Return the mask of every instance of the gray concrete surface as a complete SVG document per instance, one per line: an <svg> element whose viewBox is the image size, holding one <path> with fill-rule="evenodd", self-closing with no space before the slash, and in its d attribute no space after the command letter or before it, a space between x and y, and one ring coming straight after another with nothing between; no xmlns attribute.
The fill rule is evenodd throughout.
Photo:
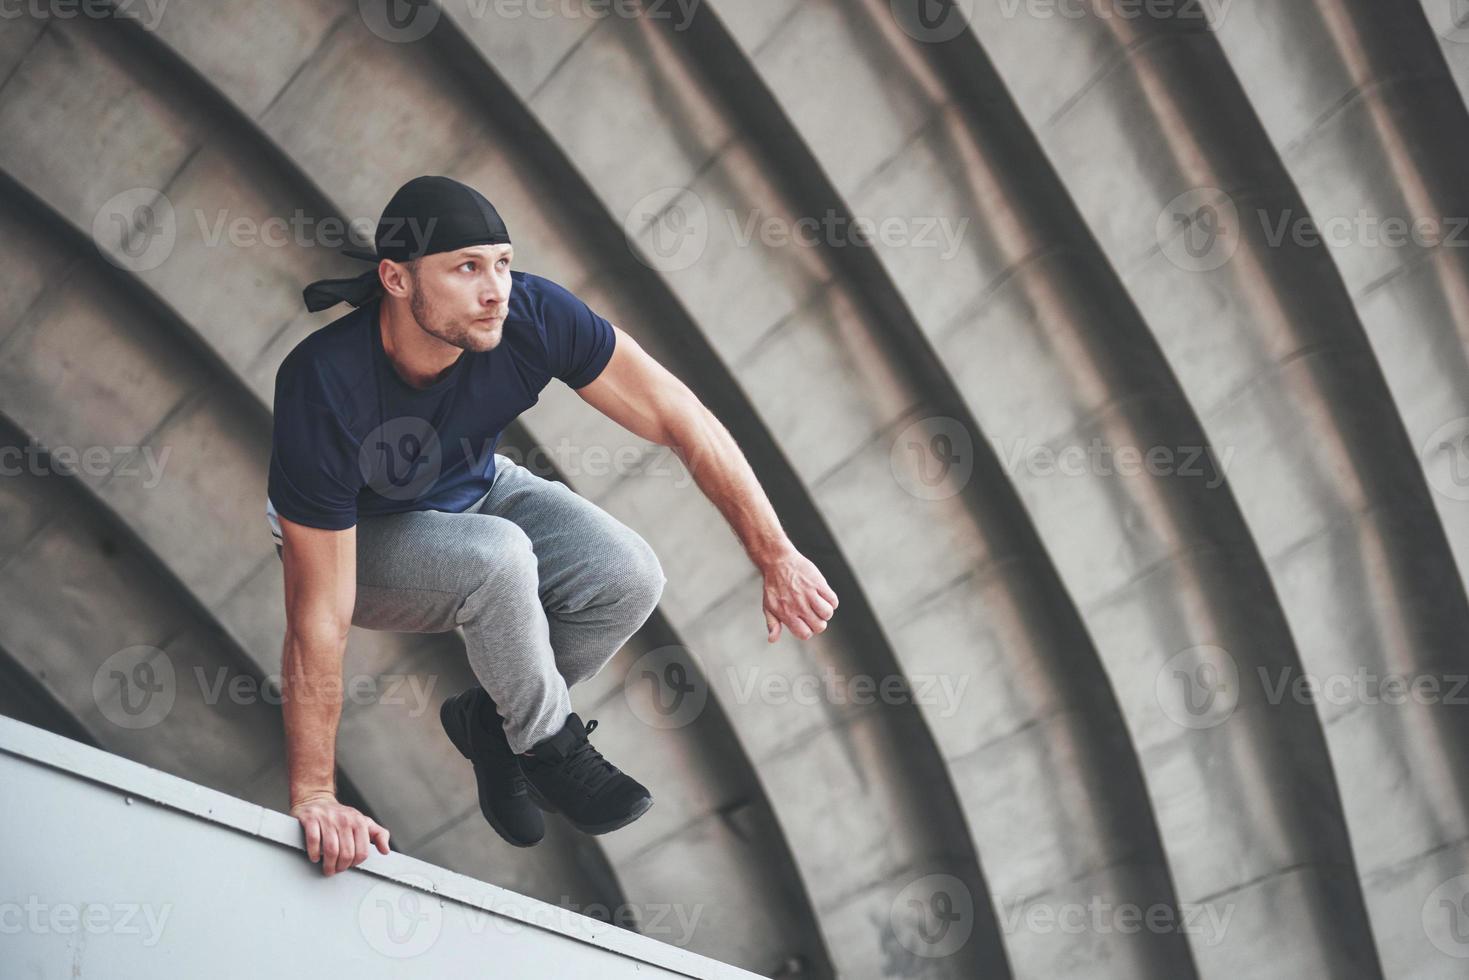
<svg viewBox="0 0 1469 980"><path fill-rule="evenodd" d="M55 14L45 5L0 23L1 410L8 445L139 447L93 472L0 480L5 666L30 692L0 706L82 731L100 747L263 804L281 793L278 712L263 703L221 712L194 692L143 736L112 721L92 690L99 663L132 644L258 679L279 668L281 581L262 515L272 376L286 350L337 314L305 315L298 294L307 280L355 270L319 234L323 218L373 221L390 191L417 173L447 173L482 188L510 222L520 266L564 282L680 374L739 439L792 535L843 596L833 627L814 641L765 644L757 576L717 513L676 465L554 385L508 438L517 453L545 452L558 476L649 538L670 577L658 615L576 699L609 757L644 766L660 804L633 827L593 841L560 826L531 853L499 846L478 815L467 771L427 715L382 702L348 708L340 735L342 778L414 856L547 900L636 909L674 903L704 914L684 946L764 975L790 977L1458 977L1467 957L1465 829L1464 578L1469 491L1466 261L1452 241L1390 248L1369 237L1390 219L1469 223L1459 164L1468 140L1469 31L1448 0L1056 4L1027 0L719 0L588 5L454 0L384 9L345 0L172 0L155 22ZM431 707L470 681L457 638L353 633L348 661L365 678L432 681ZM768 694L828 676L907 679L910 695L873 703ZM297 215L316 230L277 246L210 236L217 222ZM686 670L701 709L668 722L655 703L670 657ZM1439 682L1438 694L1384 702L1382 678ZM158 482L137 474L146 449L171 454ZM591 461L625 448L647 465L608 470ZM163 221L175 238L160 240L127 220Z"/></svg>

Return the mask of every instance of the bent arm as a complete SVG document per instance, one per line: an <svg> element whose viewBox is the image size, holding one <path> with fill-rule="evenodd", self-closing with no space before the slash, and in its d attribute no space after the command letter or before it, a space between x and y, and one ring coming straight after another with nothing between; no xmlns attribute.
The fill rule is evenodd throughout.
<svg viewBox="0 0 1469 980"><path fill-rule="evenodd" d="M315 800L336 798L335 769L335 743L342 707L344 654L355 600L356 566L355 528L332 532L303 525L282 518L286 619L286 632L282 662L282 706L292 807Z"/></svg>
<svg viewBox="0 0 1469 980"><path fill-rule="evenodd" d="M762 568L782 555L795 550L742 451L724 425L698 399L685 384L645 352L633 338L614 325L616 340L613 356L596 379L576 390L584 400L637 436L672 449L686 465L695 482L726 519L753 563Z"/></svg>
<svg viewBox="0 0 1469 980"><path fill-rule="evenodd" d="M837 596L813 564L797 551L779 521L778 516L739 446L722 423L698 399L687 386L643 350L635 340L615 326L616 344L612 357L597 378L575 391L587 402L637 436L671 448L685 463L697 485L724 517L765 580L765 606L768 640L775 642L784 623L803 640L824 630L838 603Z"/></svg>

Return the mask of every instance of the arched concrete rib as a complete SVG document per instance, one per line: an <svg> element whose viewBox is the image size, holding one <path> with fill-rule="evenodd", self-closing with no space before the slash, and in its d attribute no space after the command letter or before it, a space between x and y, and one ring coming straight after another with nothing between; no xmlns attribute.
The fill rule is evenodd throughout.
<svg viewBox="0 0 1469 980"><path fill-rule="evenodd" d="M974 222L955 261L937 262L913 249L876 248L990 438L1016 450L1011 473L1100 650L1139 749L1180 898L1234 916L1223 936L1192 937L1201 974L1288 975L1303 962L1324 962L1343 973L1376 971L1334 785L1315 717L1302 705L1268 705L1252 670L1300 667L1258 555L1227 487L1207 479L1115 475L1094 465L1075 475L1026 464L1030 453L1096 445L1107 451L1208 445L1167 365L971 37L924 46L897 29L887 4L874 2L863 9L805 2L784 18L730 6L731 27L845 199L858 214L971 217ZM1223 723L1193 730L1167 672L1172 656L1202 644L1226 645L1243 661L1239 707ZM803 51L857 51L834 94L825 72L804 71ZM863 105L862 140L855 141L818 111L842 95ZM1242 792L1261 819L1242 822L1235 800ZM1295 922L1280 919L1280 902L1297 906ZM898 87L892 79L912 76L918 84Z"/></svg>
<svg viewBox="0 0 1469 980"><path fill-rule="evenodd" d="M0 120L0 168L10 175L15 202L33 192L46 198L28 209L32 215L50 209L43 225L13 239L59 238L48 251L71 256L67 264L34 272L38 307L29 316L29 347L8 344L6 400L18 422L50 445L138 445L170 456L159 484L102 478L97 492L252 659L264 677L278 674L284 620L280 570L263 516L264 471L269 452L269 411L193 335L178 310L208 305L208 291L189 300L169 263L140 277L124 277L102 259L80 229L92 227L92 212L120 186L166 187L178 207L197 205L204 214L210 188L251 215L288 212L265 202L281 187L263 180L264 196L230 183L232 141L188 114L149 100L158 71L112 43L109 27L84 20L63 27L53 22L8 79ZM458 642L451 636L406 637L358 630L349 644L347 673L377 680L378 703L345 703L338 745L340 764L403 846L477 805L463 762L441 733L431 705L386 696L391 674L466 686L470 677ZM580 834L531 858L483 830L460 844L464 865L536 897L573 893L584 903L621 903ZM67 166L80 153L72 142L119 129L172 152L142 170L137 157L103 158L110 165L137 168L123 174ZM413 760L397 769L381 761L381 745L353 735L357 714L399 712L393 757ZM139 109L122 120L107 116L116 101L89 102L95 91L115 100L134 95ZM180 267L207 260L190 251L189 223L174 252ZM408 794L387 797L385 787L402 787L408 775L422 781ZM47 278L69 268L74 276L48 290ZM99 356L57 358L67 345ZM62 112L64 119L49 127L47 112ZM190 286L209 281L194 268ZM18 113L31 123L20 127L8 113Z"/></svg>
<svg viewBox="0 0 1469 980"><path fill-rule="evenodd" d="M7 599L0 627L6 674L25 681L35 704L47 707L58 732L168 772L187 774L208 786L256 803L271 799L286 789L279 711L258 695L260 674L204 610L191 602L177 602L177 585L103 503L0 407L0 446L8 461L20 460L0 483L0 513L7 515L0 550L0 589ZM217 696L242 680L241 697ZM18 696L7 681L7 699Z"/></svg>
<svg viewBox="0 0 1469 980"><path fill-rule="evenodd" d="M757 836L740 840L732 830L712 844L708 822L688 827L682 838L670 841L683 855L688 878L698 870L688 864L687 856L718 848L718 853L705 855L704 866L727 869L718 898L751 913L735 924L729 921L728 908L723 915L713 914L723 907L707 902L712 910L690 946L718 953L741 948L753 962L763 967L795 957L805 960L808 976L825 976L824 956L799 927L806 918L781 866L787 862L771 852L768 815L758 799L751 801L747 780L710 778L710 773L684 764L681 769L699 777L696 798L719 809L738 814L738 826L757 832ZM321 267L331 259L321 249L284 249L285 256L260 255L261 250L233 253L229 265L243 267L246 279L265 262L271 278L291 276L290 296L283 302L280 316L286 323L274 336L256 340L259 352L243 344L229 356L248 371L257 393L269 398L269 380L273 374L272 351L276 359L306 330L320 324L305 321L294 313L300 283L319 275L331 274L334 270ZM223 192L215 204L229 203L245 215L261 218L288 212L279 195L274 206L257 199L262 195L283 194L281 188L312 187L299 168L248 120L225 118L210 141L224 141L230 148L246 153L257 144L268 148L263 157L279 162L284 174L265 172L253 174L254 182L239 188L228 182L215 189ZM482 871L478 858L466 861L466 854L475 851L486 832L473 804L456 807L449 817L408 838L409 844L459 867L505 882L509 858L495 854ZM566 885L575 878L554 868L542 875L546 883L518 881L519 890L537 892L552 900L565 900L568 889L580 908L589 908L601 898L594 889ZM391 757L384 740L388 731L365 717L348 716L340 739L362 741L364 756ZM176 81L198 86L200 79L182 77L193 73L153 38L135 37L130 41L146 49L139 56ZM194 310L208 299L167 268L159 272L179 293L173 297L182 307ZM431 766L417 766L412 769L425 774L422 798L435 799L441 792L433 787L463 781L434 778ZM659 883L673 899L681 898L675 874L664 874ZM278 579L264 581L261 593L250 600L269 599L279 593ZM594 879L610 879L599 869L600 863L584 854L576 859L579 865L591 864ZM380 789L387 794L395 783L401 786L401 774L379 766L388 784ZM208 107L215 118L233 116L233 110L221 101ZM202 308L198 312L201 333L210 334L214 325ZM702 723L689 734L701 739L719 726ZM724 751L727 764L718 773L745 768ZM185 268L196 268L195 279L202 274L192 263L203 262L205 255L189 255ZM659 813L686 813L690 810L665 803ZM197 21L170 21L186 34ZM400 731L391 734L391 750L399 752ZM209 188L211 183L196 175L191 186ZM194 190L191 202L200 207L207 199ZM267 303L279 300L281 294L267 293L260 298ZM308 215L325 216L334 212L328 204L324 215L307 206ZM546 864L546 845L537 850L537 861ZM717 746L699 746L707 759ZM610 898L600 902L604 906L621 906ZM659 914L659 908L644 909L645 916ZM640 826L655 827L658 821L640 821ZM744 870L746 863L763 865L759 869ZM275 570L273 555L267 565L267 572ZM455 653L453 664L462 662L462 653ZM177 198L175 187L164 188Z"/></svg>
<svg viewBox="0 0 1469 980"><path fill-rule="evenodd" d="M1393 964L1442 961L1421 926L1424 900L1464 862L1466 718L1443 703L1374 704L1374 689L1386 675L1431 678L1463 674L1464 658L1457 640L1469 625L1469 608L1420 466L1345 286L1326 249L1272 237L1279 218L1311 216L1212 32L1200 19L997 19L986 14L977 27L1113 264L1120 271L1216 445L1235 451L1229 476L1311 674L1352 684L1362 670L1370 679L1362 690L1324 698L1321 707L1378 941L1393 943ZM1196 188L1217 188L1230 195L1240 219L1214 252L1190 253L1157 228L1207 205ZM1028 60L1044 49L1070 66L1066 84L1038 78ZM1425 766L1403 793L1405 750ZM1399 805L1391 832L1381 821L1382 799L1390 794ZM1249 30L1249 6L1225 14L1231 30ZM1098 159L1127 161L1102 175ZM1338 7L1332 28L1350 31Z"/></svg>
<svg viewBox="0 0 1469 980"><path fill-rule="evenodd" d="M1434 503L1456 561L1436 542L1423 548L1408 538L1391 550L1362 546L1365 568L1350 588L1335 589L1335 602L1342 609L1376 607L1368 629L1359 616L1312 616L1312 629L1296 629L1304 648L1309 640L1321 652L1302 655L1310 669L1346 673L1362 662L1380 673L1430 674L1440 668L1464 677L1464 657L1443 655L1461 647L1465 624L1454 581L1469 569L1469 488L1462 467L1469 422L1469 185L1462 177L1469 152L1469 116L1429 25L1416 6L1340 0L1280 5L1241 0L1215 32L1265 130L1326 242L1310 247L1333 258L1387 381L1410 444L1426 465ZM1351 721L1352 729L1332 737L1364 889L1388 976L1427 976L1444 966L1444 957L1422 934L1422 908L1438 885L1462 872L1469 852L1469 796L1464 709L1441 706L1428 710L1377 706ZM1379 513L1422 507L1421 499L1405 495L1376 504ZM1286 217L1293 236L1303 215L1268 215L1274 228ZM1403 791L1403 756L1413 759L1408 793ZM1339 397L1355 401L1362 393L1351 384ZM1335 545L1332 558L1341 562L1349 547ZM1383 800L1394 800L1391 818L1383 813ZM1326 704L1333 722L1345 712Z"/></svg>
<svg viewBox="0 0 1469 980"><path fill-rule="evenodd" d="M1008 482L983 445L975 474L957 497L957 512L932 506L933 524L905 521L874 530L869 513L904 511L903 489L888 477L861 482L869 512L837 505L827 513L838 541L853 539L859 577L908 676L938 669L960 676L983 675L986 689L957 717L933 708L925 718L948 764L1001 917L1029 914L1028 901L1085 906L1089 897L1141 907L1175 903L1138 767L1115 702L1083 629ZM735 136L718 148L722 156L747 142L762 173L781 175L766 198L699 182L700 204L714 212L766 208L769 217L850 213L749 69L746 57L704 5L685 33L653 18L654 35L628 30L617 41L583 36L576 54L556 67L571 78L543 77L527 66L513 84L526 93L576 90L586 99L574 112L595 116L639 84L607 65L659 66L646 85L653 92L709 91L714 108L693 104L685 112L698 119L722 112ZM939 416L978 429L884 271L863 248L827 252L840 333L828 334L808 306L767 329L776 354L734 358L732 370L745 387L765 392L765 412L782 414L777 390L794 386L811 363L840 366L823 376L823 386L898 387L917 407L902 410L902 420ZM1113 971L1120 977L1192 975L1187 946L1178 934L1045 936L1021 928L1004 937L1016 975L1055 977ZM853 450L837 445L810 454L781 424L769 423L820 500L878 453L885 454L898 428L883 421ZM978 526L987 555L955 579L884 566L905 549L924 554L943 550L954 528L939 517ZM514 53L530 46L512 23L483 24L471 19L462 26L483 45L490 65L517 71ZM849 402L839 395L797 403L814 432L840 432L851 427ZM609 199L630 198L612 161L604 159L589 147L572 161ZM632 144L652 143L654 127L677 132L684 124L677 110L666 108L629 127L620 139ZM668 270L667 280L701 321L720 316L703 284L681 289L682 270ZM745 280L750 263L737 251L719 265L719 274ZM572 127L547 111L553 136L577 143ZM1043 771L1066 764L1068 777L1042 789ZM834 86L842 85L841 65L822 62ZM558 51L574 42L550 43L538 24L536 42ZM1103 770L1119 777L1106 785L1087 776ZM808 359L790 358L782 371L782 354L795 348ZM699 181L716 166L694 162ZM684 78L679 59L700 68ZM603 85L590 85L591 72L603 72ZM671 169L663 181L689 180ZM828 106L843 96L827 90ZM840 344L861 352L843 357Z"/></svg>

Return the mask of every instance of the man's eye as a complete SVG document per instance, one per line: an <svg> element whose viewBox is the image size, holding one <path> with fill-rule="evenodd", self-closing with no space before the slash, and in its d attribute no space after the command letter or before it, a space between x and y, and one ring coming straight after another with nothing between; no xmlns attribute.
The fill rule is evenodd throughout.
<svg viewBox="0 0 1469 980"><path fill-rule="evenodd" d="M472 267L476 264L472 261L469 261L464 263L459 267L462 269L466 267Z"/></svg>

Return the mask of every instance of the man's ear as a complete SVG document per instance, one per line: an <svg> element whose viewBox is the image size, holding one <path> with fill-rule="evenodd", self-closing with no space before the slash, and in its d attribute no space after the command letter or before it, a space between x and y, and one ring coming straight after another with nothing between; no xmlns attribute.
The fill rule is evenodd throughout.
<svg viewBox="0 0 1469 980"><path fill-rule="evenodd" d="M382 259L379 268L379 275L386 293L402 299L407 296L409 289L409 282L412 275L416 273L416 260L408 263L399 263L392 260Z"/></svg>

